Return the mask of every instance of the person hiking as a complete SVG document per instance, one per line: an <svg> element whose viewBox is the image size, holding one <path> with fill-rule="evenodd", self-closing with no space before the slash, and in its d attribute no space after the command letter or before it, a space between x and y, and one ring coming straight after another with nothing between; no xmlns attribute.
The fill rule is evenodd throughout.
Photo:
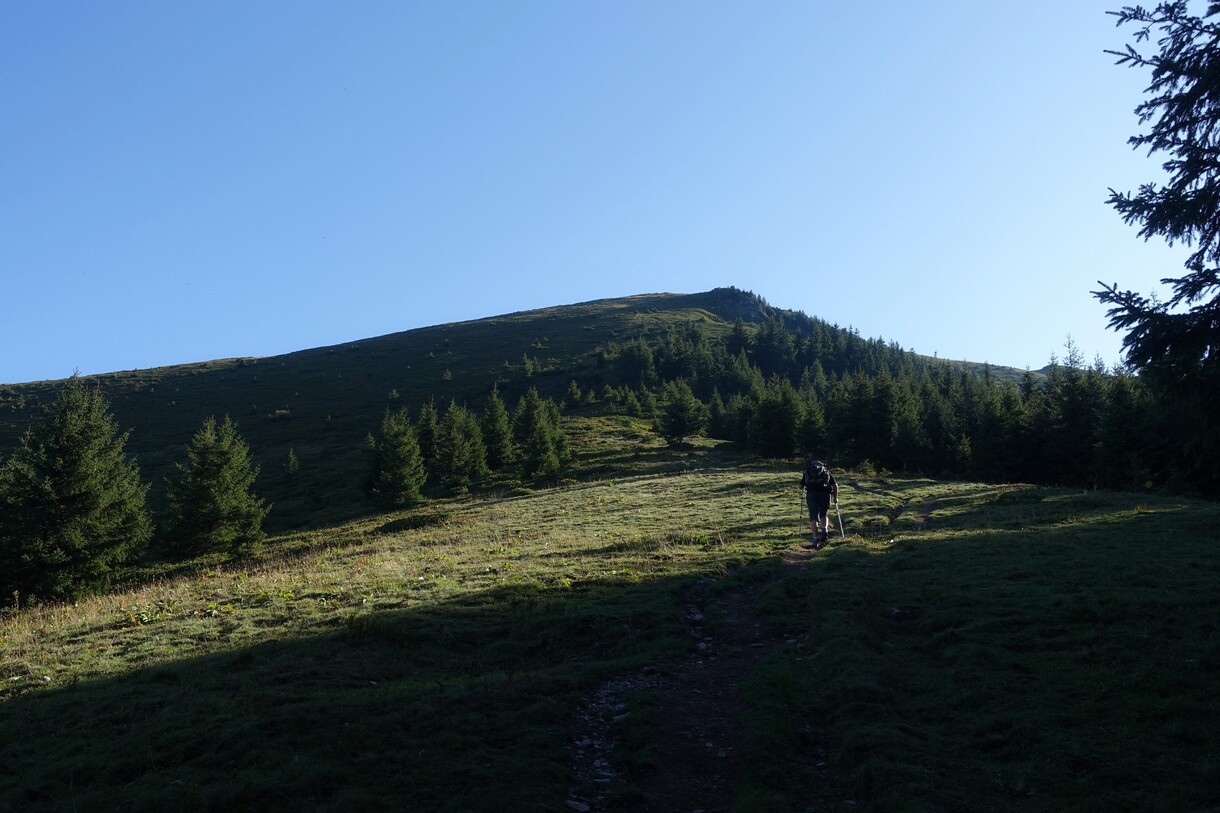
<svg viewBox="0 0 1220 813"><path fill-rule="evenodd" d="M825 462L815 459L811 453L806 460L805 470L801 480L801 488L805 490L811 525L811 545L815 550L824 547L828 539L828 513L832 498L837 507L838 499L838 484Z"/></svg>

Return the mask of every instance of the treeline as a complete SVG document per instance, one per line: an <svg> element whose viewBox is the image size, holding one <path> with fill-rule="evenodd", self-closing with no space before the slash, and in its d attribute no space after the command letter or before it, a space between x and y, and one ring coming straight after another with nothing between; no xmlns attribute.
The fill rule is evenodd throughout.
<svg viewBox="0 0 1220 813"><path fill-rule="evenodd" d="M560 425L560 410L553 400L541 398L537 389L532 387L520 397L511 416L497 389L493 389L479 413L452 400L440 415L431 399L424 403L413 421L407 408L385 412L378 434L367 439L372 461L367 487L378 507L387 510L408 507L422 502L430 494L461 494L493 475L524 482L546 481L562 475L572 467L573 459L568 440Z"/></svg>
<svg viewBox="0 0 1220 813"><path fill-rule="evenodd" d="M811 452L846 465L868 462L878 467L933 475L1109 489L1157 489L1214 496L1218 493L1215 463L1193 454L1194 427L1187 407L1157 393L1137 376L1096 363L1087 366L1069 340L1064 360L1053 359L1044 375L1027 372L1018 380L997 375L985 365L980 373L903 350L895 344L866 339L801 314L777 314L756 329L739 321L726 338L711 338L699 324L601 347L597 355L603 398L613 409L653 418L669 437L699 433L737 442L745 450L771 458ZM681 432L666 431L662 423L673 422L673 405L686 399L672 384L682 382L704 408L703 417L678 422Z"/></svg>
<svg viewBox="0 0 1220 813"><path fill-rule="evenodd" d="M154 534L154 523L146 501L148 485L142 482L138 465L125 450L128 434L121 433L102 393L72 376L46 411L44 419L24 435L18 447L0 467L0 593L15 606L32 598L71 599L105 588L125 566L143 556ZM184 460L177 465L177 475L167 486L168 508L161 520L162 547L172 555L188 555L207 550L223 550L234 555L253 555L263 544L262 522L269 507L250 490L258 472L235 425L226 415L220 424L209 416L187 446Z"/></svg>
<svg viewBox="0 0 1220 813"><path fill-rule="evenodd" d="M923 356L806 316L773 309L744 292L728 291L751 318L714 335L702 319L605 342L571 368L499 382L519 394L511 409L495 386L485 396L437 405L432 399L401 409L365 414L367 456L360 460L358 433L346 447L355 462L296 486L300 462L289 448L283 477L258 483L279 485L278 498L321 488L347 488L353 510L406 508L426 500L501 485L554 482L575 467L560 421L561 406L535 389L560 397L564 409L631 414L650 421L658 433L677 445L697 433L731 441L748 453L776 459L811 452L841 467L862 465L939 476L1129 490L1152 489L1217 496L1217 463L1197 435L1199 402L1167 397L1139 376L1084 363L1073 346L1043 373L1012 376L983 367L978 371ZM151 548L169 560L211 552L240 557L256 553L265 539L261 524L272 507L254 493L259 469L229 416L206 418L167 477L156 517L149 511L148 488L101 393L73 377L0 467L0 595L8 606L29 597L70 598L103 588Z"/></svg>
<svg viewBox="0 0 1220 813"><path fill-rule="evenodd" d="M125 451L128 433L121 432L102 392L73 376L9 457L0 462L0 592L5 605L17 607L32 601L75 599L106 588L153 547L170 560L214 552L242 559L258 553L266 538L261 525L271 507L253 492L259 469L232 419L208 417L186 446L184 457L166 487L166 508L154 521L137 461ZM532 388L520 398L511 416L495 389L479 415L452 401L441 415L429 400L412 422L406 410L385 413L378 435L368 436L371 464L366 486L377 506L387 509L411 506L433 495L461 493L490 477L535 482L551 480L569 471L573 459L566 436L559 426L559 407Z"/></svg>

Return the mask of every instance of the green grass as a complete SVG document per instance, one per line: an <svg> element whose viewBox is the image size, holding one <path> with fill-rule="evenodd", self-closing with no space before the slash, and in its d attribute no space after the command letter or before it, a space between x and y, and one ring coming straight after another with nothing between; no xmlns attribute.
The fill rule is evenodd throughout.
<svg viewBox="0 0 1220 813"><path fill-rule="evenodd" d="M210 558L169 569L136 588L66 606L35 607L0 619L0 811L153 810L557 810L569 796L568 745L579 704L602 682L649 665L669 672L691 652L681 595L702 578L712 602L720 590L753 589L759 613L802 646L785 648L742 683L750 710L738 810L806 810L812 801L867 810L1203 810L1220 806L1220 687L1218 505L1142 497L847 474L840 477L847 541L835 540L802 572L777 565L805 531L793 467L742 465L720 445L705 442L679 453L661 446L637 421L593 417L574 445L601 478L536 492L518 490L275 537L264 559L241 568ZM626 765L648 763L649 715L640 714L618 758ZM630 786L614 789L629 809Z"/></svg>
<svg viewBox="0 0 1220 813"><path fill-rule="evenodd" d="M0 810L196 809L447 810L553 809L567 791L567 730L582 693L624 670L674 661L690 648L675 594L685 583L767 557L790 543L793 522L775 509L792 505L791 474L721 469L574 485L560 490L449 504L274 540L275 555L248 570L201 562L199 570L72 606L43 606L12 615L2 623L0 757L9 768L0 779Z"/></svg>
<svg viewBox="0 0 1220 813"><path fill-rule="evenodd" d="M107 395L120 428L131 431L126 450L138 460L154 511L163 510L165 485L185 456L185 447L207 417L231 416L249 445L253 461L262 468L254 490L273 505L265 526L272 532L328 527L375 510L362 485L369 466L365 437L377 431L384 411L409 406L413 417L429 397L443 410L451 399L480 411L493 386L498 386L510 409L529 386L559 401L572 380L600 389L607 372L596 365L595 349L610 341L621 343L698 323L710 337L726 336L739 316L754 323L769 316L757 301L738 291L719 289L698 294L649 294L561 306L430 327L270 357L225 359L150 369L122 371L87 378ZM52 402L60 382L0 383L0 459L6 457L41 414L40 406ZM523 360L528 355L539 371L527 377ZM289 452L295 455L298 471L288 471ZM610 473L607 460L597 472Z"/></svg>
<svg viewBox="0 0 1220 813"><path fill-rule="evenodd" d="M1215 531L1220 509L1214 505L1146 500L1135 496L897 481L874 489L873 499L934 505L924 528L833 547L805 575L771 586L760 602L778 623L807 637L809 653L787 667L800 677L799 710L776 716L775 725L786 731L796 719L822 733L832 742L834 794L882 810L1203 810L1220 806L1220 639L1220 560Z"/></svg>
<svg viewBox="0 0 1220 813"><path fill-rule="evenodd" d="M544 394L560 400L572 379L600 381L592 354L599 345L698 321L714 336L727 333L741 297L723 291L687 295L665 294L634 296L497 316L473 321L429 327L272 357L229 359L93 376L87 380L103 388L121 429L131 429L127 450L138 459L154 508L162 507L165 480L176 476L175 464L185 459L185 447L206 417L228 414L236 421L262 471L254 489L274 505L266 526L273 531L325 527L374 510L362 487L369 463L364 438L377 431L385 408L409 407L413 417L429 397L443 410L451 399L480 411L494 384L512 407L530 385ZM59 382L0 385L0 458L5 457L40 414L39 405L52 402ZM528 354L541 371L527 377L522 359ZM298 458L299 470L293 475L286 470L290 449Z"/></svg>

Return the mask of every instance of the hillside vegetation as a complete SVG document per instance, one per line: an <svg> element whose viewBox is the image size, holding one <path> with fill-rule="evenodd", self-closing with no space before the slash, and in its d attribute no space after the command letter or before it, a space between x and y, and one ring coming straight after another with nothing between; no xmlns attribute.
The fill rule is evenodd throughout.
<svg viewBox="0 0 1220 813"><path fill-rule="evenodd" d="M410 407L413 416L427 399L442 407L452 399L478 408L496 384L510 404L530 385L558 398L572 377L592 378L595 348L608 341L658 333L680 325L699 323L714 337L729 332L734 318L760 319L763 306L749 297L722 291L693 295L646 295L517 313L463 323L437 326L275 357L229 359L88 377L87 383L102 388L121 427L133 429L127 447L139 461L156 503L191 437L207 417L228 414L238 423L263 471L256 488L275 506L268 520L273 528L306 527L353 516L372 508L361 485L369 467L365 436L375 431L386 408ZM0 451L11 450L63 384L50 381L0 386ZM299 476L290 478L284 468L291 449L299 461Z"/></svg>
<svg viewBox="0 0 1220 813"><path fill-rule="evenodd" d="M708 809L799 810L844 805L876 810L1211 809L1220 805L1217 505L1180 495L1216 491L1215 467L1192 465L1189 414L1136 376L1082 365L1072 349L1041 376L940 362L767 303L743 291L640 296L443 326L270 359L243 359L0 388L0 479L0 761L0 810L645 810L663 808L673 740L694 730L673 715L719 716L733 743L696 756L725 760ZM816 554L798 547L810 530L797 487L801 453L813 451L833 463L842 487L844 536ZM583 767L589 704L614 696L598 768ZM711 663L726 682L705 709L680 692ZM497 465L485 444L496 433L474 416L500 398L517 412L509 428L502 403ZM46 426L42 408L64 402L49 441L19 441ZM198 477L166 494L166 486L188 456ZM224 508L236 524L192 527ZM112 544L90 559L93 528ZM767 643L736 634L754 622ZM152 485L147 516L137 475ZM374 461L402 463L374 479Z"/></svg>
<svg viewBox="0 0 1220 813"><path fill-rule="evenodd" d="M531 387L559 401L575 382L588 410L650 417L668 382L684 378L711 413L704 432L766 456L783 456L808 448L835 459L940 475L1111 488L1151 488L1212 494L1219 483L1215 465L1201 466L1189 456L1191 416L1150 392L1137 378L1086 367L1070 345L1065 358L1037 374L964 362L938 361L795 312L774 308L752 294L729 288L691 295L657 294L598 301L428 328L269 358L232 359L88 377L105 394L145 479L154 512L163 508L166 485L192 436L207 417L232 416L262 471L254 488L273 506L266 523L271 531L319 527L373 510L365 485L369 471L368 437L378 429L385 411L406 408L414 418L426 402L442 410L451 402L479 410L495 386L510 408ZM63 381L0 386L0 456L12 450L62 388Z"/></svg>
<svg viewBox="0 0 1220 813"><path fill-rule="evenodd" d="M801 568L780 561L806 535L793 466L749 465L721 443L701 442L675 453L640 420L625 418L571 419L580 457L618 466L620 476L531 493L453 500L272 539L267 558L241 567L203 558L192 570L123 592L11 614L1 622L0 810L553 810L604 789L573 787L569 768L575 711L598 685L622 674L675 671L696 651L684 619L695 601L715 628L724 596L745 590L756 610L790 642L747 676L742 689L751 710L735 804L738 810L804 810L812 799L876 810L1205 809L1220 805L1220 655L1216 505L1161 498L840 473L846 533ZM606 808L634 810L649 772L666 770L649 752L649 691L633 694Z"/></svg>

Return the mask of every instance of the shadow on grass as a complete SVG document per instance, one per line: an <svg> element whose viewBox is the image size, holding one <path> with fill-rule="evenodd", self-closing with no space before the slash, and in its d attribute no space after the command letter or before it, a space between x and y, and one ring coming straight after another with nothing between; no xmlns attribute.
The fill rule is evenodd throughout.
<svg viewBox="0 0 1220 813"><path fill-rule="evenodd" d="M786 648L743 685L752 702L741 800L769 800L753 809L804 810L814 799L878 810L1216 809L1220 801L1220 552L1215 543L1216 506L1136 501L1128 495L1077 495L1047 490L1039 500L993 497L983 490L932 520L936 529L902 536L891 546L836 541L801 572L776 567L775 558L759 560L737 578L760 586L758 609L803 646ZM679 597L690 575L647 582L584 582L569 590L508 586L435 605L353 613L324 622L315 635L175 661L118 678L35 692L0 703L0 811L155 810L480 811L561 809L568 790L568 739L574 710L591 687L635 668L668 664L691 650ZM768 517L735 526L734 532L767 535L790 526L787 517ZM665 540L665 544L702 544L695 535Z"/></svg>
<svg viewBox="0 0 1220 813"><path fill-rule="evenodd" d="M150 810L445 810L478 811L553 809L567 797L569 724L582 692L611 675L684 655L690 645L674 595L687 579L670 579L644 584L589 583L567 592L510 586L438 606L354 614L313 637L265 644L146 668L123 677L27 694L0 704L0 758L7 767L0 778L0 811Z"/></svg>
<svg viewBox="0 0 1220 813"><path fill-rule="evenodd" d="M865 810L1199 810L1220 808L1220 553L1207 526L1219 513L1214 505L1130 511L1130 495L1073 495L1057 492L1033 506L1045 512L1020 528L989 529L996 519L989 504L953 515L949 533L917 535L889 547L833 544L802 574L770 584L758 602L765 615L794 635L806 635L807 651L772 667L798 681L791 701L771 717L756 714L756 754L804 730L823 733L831 743L819 781L830 799L854 799ZM813 790L792 785L798 772L757 761L749 785L771 791L788 786L792 802Z"/></svg>

